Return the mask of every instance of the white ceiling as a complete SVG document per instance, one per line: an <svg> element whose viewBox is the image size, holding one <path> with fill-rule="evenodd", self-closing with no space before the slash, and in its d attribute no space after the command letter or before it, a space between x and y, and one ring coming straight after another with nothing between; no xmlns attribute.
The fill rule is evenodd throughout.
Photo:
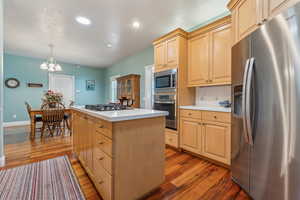
<svg viewBox="0 0 300 200"><path fill-rule="evenodd" d="M61 61L77 64L98 67L106 67L111 65L123 58L133 54L151 45L152 41L156 38L178 27L188 29L227 11L226 6L228 0L4 0L4 43L6 52L19 55L43 58L49 55L48 43L52 43L55 45L54 52L57 59ZM86 16L92 20L91 26L86 26L78 24L75 20L77 15ZM131 25L134 20L140 21L141 25L140 30L134 30ZM107 48L107 43L111 43L113 47Z"/></svg>

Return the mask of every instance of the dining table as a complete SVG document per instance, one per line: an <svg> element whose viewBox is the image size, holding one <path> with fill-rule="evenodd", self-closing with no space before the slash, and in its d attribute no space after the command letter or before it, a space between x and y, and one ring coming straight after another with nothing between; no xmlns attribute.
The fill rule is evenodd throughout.
<svg viewBox="0 0 300 200"><path fill-rule="evenodd" d="M31 109L29 113L30 115L30 135L31 139L34 139L35 138L36 130L36 124L37 122L35 120L35 116L38 116L43 114L43 110L41 109L32 109L32 111ZM65 114L68 114L71 118L71 109L67 108L65 109L64 110ZM72 130L70 127L72 127L72 120L69 120L69 129L71 133L71 129Z"/></svg>

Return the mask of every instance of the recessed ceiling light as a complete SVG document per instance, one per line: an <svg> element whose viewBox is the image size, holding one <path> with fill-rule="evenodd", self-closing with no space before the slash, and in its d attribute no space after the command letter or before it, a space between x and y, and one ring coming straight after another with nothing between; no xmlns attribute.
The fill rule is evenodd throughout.
<svg viewBox="0 0 300 200"><path fill-rule="evenodd" d="M112 46L112 44L108 43L106 46L109 48L113 47Z"/></svg>
<svg viewBox="0 0 300 200"><path fill-rule="evenodd" d="M90 25L91 24L91 20L85 17L81 16L77 16L76 19L77 22L84 25Z"/></svg>
<svg viewBox="0 0 300 200"><path fill-rule="evenodd" d="M133 28L137 28L136 29L140 28L140 22L136 21L135 20L132 24Z"/></svg>

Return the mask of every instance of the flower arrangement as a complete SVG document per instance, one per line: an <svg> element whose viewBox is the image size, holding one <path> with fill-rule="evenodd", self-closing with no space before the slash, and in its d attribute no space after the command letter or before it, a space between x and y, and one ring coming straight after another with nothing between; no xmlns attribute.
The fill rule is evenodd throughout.
<svg viewBox="0 0 300 200"><path fill-rule="evenodd" d="M46 92L45 92L43 97L42 100L44 104L47 103L55 103L53 102L61 103L63 99L63 95L62 94L57 92L57 93L53 91L49 90Z"/></svg>

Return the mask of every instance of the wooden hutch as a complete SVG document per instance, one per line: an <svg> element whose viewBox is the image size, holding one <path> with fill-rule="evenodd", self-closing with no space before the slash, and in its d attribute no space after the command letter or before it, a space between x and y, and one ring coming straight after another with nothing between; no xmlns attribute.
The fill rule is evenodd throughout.
<svg viewBox="0 0 300 200"><path fill-rule="evenodd" d="M133 101L133 103L132 107L137 108L141 107L140 106L140 75L134 74L131 74L117 78L117 99L121 100L119 99L125 98Z"/></svg>

